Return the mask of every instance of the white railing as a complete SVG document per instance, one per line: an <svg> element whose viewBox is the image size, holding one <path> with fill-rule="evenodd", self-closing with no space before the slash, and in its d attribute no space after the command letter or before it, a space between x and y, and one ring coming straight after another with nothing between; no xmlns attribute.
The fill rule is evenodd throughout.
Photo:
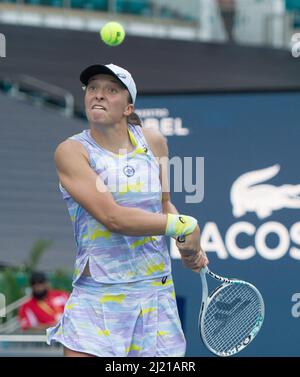
<svg viewBox="0 0 300 377"><path fill-rule="evenodd" d="M18 309L22 305L32 296L28 294L6 306L6 322L0 325L0 356L17 356L22 357L27 356L31 357L36 356L63 356L62 347L58 342L52 346L47 345L45 330L42 334L32 333L16 333L21 331L19 324L18 317L13 315L14 311Z"/></svg>
<svg viewBox="0 0 300 377"><path fill-rule="evenodd" d="M32 295L28 294L6 306L6 316L7 316L13 311L16 309L17 309L31 297L31 296Z"/></svg>
<svg viewBox="0 0 300 377"><path fill-rule="evenodd" d="M28 89L35 90L39 96L35 101L41 104L47 104L47 99L59 100L63 100L65 105L63 111L64 115L71 118L74 114L75 103L73 94L66 90L56 86L27 75L20 75L12 80L11 81L12 86L10 92L12 96L19 98L31 98L33 97L29 94L24 93L24 89ZM44 100L45 96L48 98ZM7 83L10 80L6 80Z"/></svg>
<svg viewBox="0 0 300 377"><path fill-rule="evenodd" d="M20 329L19 321L18 320L17 316L13 317L8 320L0 326L0 334L9 334L13 333L18 330Z"/></svg>
<svg viewBox="0 0 300 377"><path fill-rule="evenodd" d="M40 357L63 356L63 349L61 344L56 343L50 347L46 342L46 335L28 334L6 334L4 335L0 335L0 356L6 356L13 357L11 356L25 357Z"/></svg>
<svg viewBox="0 0 300 377"><path fill-rule="evenodd" d="M13 316L13 312L26 302L30 296L29 294L28 294L6 306L5 309L5 317L2 318L1 319L2 323L4 319L5 318L5 322L0 324L0 334L7 333L11 333L19 329L19 324L16 316Z"/></svg>
<svg viewBox="0 0 300 377"><path fill-rule="evenodd" d="M36 343L46 343L46 335L25 334L24 334L7 334L3 335L0 335L0 342L14 342L29 343L27 342Z"/></svg>

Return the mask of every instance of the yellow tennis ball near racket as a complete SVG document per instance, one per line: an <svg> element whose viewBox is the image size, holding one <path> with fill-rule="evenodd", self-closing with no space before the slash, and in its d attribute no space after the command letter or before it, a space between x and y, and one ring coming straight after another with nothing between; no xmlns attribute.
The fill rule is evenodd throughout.
<svg viewBox="0 0 300 377"><path fill-rule="evenodd" d="M101 38L103 42L110 46L116 46L120 45L123 41L125 37L125 31L123 27L120 23L116 22L108 22L101 28L100 33Z"/></svg>

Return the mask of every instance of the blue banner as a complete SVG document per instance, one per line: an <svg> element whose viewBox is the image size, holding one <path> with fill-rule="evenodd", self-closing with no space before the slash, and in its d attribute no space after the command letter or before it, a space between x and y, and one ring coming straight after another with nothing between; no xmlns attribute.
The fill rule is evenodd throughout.
<svg viewBox="0 0 300 377"><path fill-rule="evenodd" d="M267 93L261 94L232 94L149 96L140 97L137 103L137 110L146 127L157 127L167 138L171 160L177 156L182 160L182 165L175 165L182 170L182 179L191 179L190 163L184 163L184 158L189 157L193 163L192 170L192 181L178 193L178 183L174 177L176 173L170 175L171 199L179 211L197 217L202 231L202 247L208 254L211 270L221 275L238 278L253 283L264 296L266 314L264 324L256 339L242 352L240 356L300 356L300 211L300 150L299 146L300 136L299 109L300 93ZM173 245L169 245L173 261L173 272L180 314L187 340L187 356L209 356L210 354L202 344L197 329L198 316L201 300L201 284L199 275L184 268ZM203 166L196 163L197 157L204 157ZM196 177L204 167L202 183ZM215 287L213 280L208 278L209 289ZM185 178L184 169L188 172Z"/></svg>

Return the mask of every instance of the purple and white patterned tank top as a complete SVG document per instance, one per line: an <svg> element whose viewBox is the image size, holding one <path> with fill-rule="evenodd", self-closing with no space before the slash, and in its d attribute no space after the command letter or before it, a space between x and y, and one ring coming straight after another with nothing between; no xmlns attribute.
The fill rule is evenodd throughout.
<svg viewBox="0 0 300 377"><path fill-rule="evenodd" d="M73 283L79 279L88 261L91 275L95 281L108 284L130 282L166 276L171 273L171 264L166 241L164 236L129 236L111 232L107 228L92 217L83 207L78 204L60 184L60 189L66 202L73 226L77 250ZM159 165L148 145L139 126L133 126L128 124L128 132L134 148L131 152L119 155L102 148L91 136L90 130L86 130L69 138L79 142L84 146L88 154L90 166L102 180L111 192L116 202L122 206L140 208L153 213L162 213L161 192L161 186L159 176Z"/></svg>

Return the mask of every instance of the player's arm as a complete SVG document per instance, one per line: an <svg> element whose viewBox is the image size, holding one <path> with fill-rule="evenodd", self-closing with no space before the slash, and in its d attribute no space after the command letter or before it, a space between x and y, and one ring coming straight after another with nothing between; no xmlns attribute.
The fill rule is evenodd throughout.
<svg viewBox="0 0 300 377"><path fill-rule="evenodd" d="M175 228L169 222L169 217L164 214L156 214L136 208L130 208L118 205L102 180L89 165L87 152L79 142L71 140L66 140L58 146L55 152L55 161L58 175L62 185L76 201L92 215L95 219L101 223L108 229L113 232L129 235L138 236L171 234ZM185 232L191 232L187 227ZM187 217L188 222L192 220ZM190 226L194 224L186 224Z"/></svg>

